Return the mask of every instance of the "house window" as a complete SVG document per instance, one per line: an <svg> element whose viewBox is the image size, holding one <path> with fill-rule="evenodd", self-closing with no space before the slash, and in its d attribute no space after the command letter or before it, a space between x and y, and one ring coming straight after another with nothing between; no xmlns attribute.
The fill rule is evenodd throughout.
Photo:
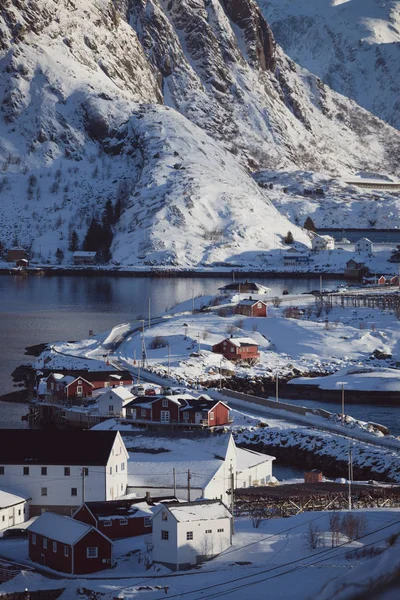
<svg viewBox="0 0 400 600"><path fill-rule="evenodd" d="M42 487L41 490L41 496L47 496L47 487Z"/></svg>
<svg viewBox="0 0 400 600"><path fill-rule="evenodd" d="M86 477L89 476L89 468L83 468L82 470L82 474Z"/></svg>
<svg viewBox="0 0 400 600"><path fill-rule="evenodd" d="M236 351L235 350L232 346L230 349L231 354L232 353Z"/></svg>
<svg viewBox="0 0 400 600"><path fill-rule="evenodd" d="M0 466L0 475L4 475L5 474L5 470L4 466Z"/></svg>
<svg viewBox="0 0 400 600"><path fill-rule="evenodd" d="M261 303L258 303L257 308L259 309L263 308L262 307Z"/></svg>
<svg viewBox="0 0 400 600"><path fill-rule="evenodd" d="M21 509L19 509L18 512L18 516L22 515L21 514Z"/></svg>
<svg viewBox="0 0 400 600"><path fill-rule="evenodd" d="M36 534L32 534L31 540L33 545L36 545Z"/></svg>
<svg viewBox="0 0 400 600"><path fill-rule="evenodd" d="M189 540L193 540L193 531L190 531L186 532L186 539Z"/></svg>
<svg viewBox="0 0 400 600"><path fill-rule="evenodd" d="M126 519L121 519L120 522L120 526L127 526L128 524L128 520Z"/></svg>
<svg viewBox="0 0 400 600"><path fill-rule="evenodd" d="M125 463L123 463L125 462L121 463L121 471L125 470Z"/></svg>
<svg viewBox="0 0 400 600"><path fill-rule="evenodd" d="M144 527L151 527L151 518L149 517L145 517L144 520Z"/></svg>
<svg viewBox="0 0 400 600"><path fill-rule="evenodd" d="M183 417L184 421L188 421L189 419L189 415L186 411L183 415Z"/></svg>
<svg viewBox="0 0 400 600"><path fill-rule="evenodd" d="M110 466L109 469L109 474L112 475L112 466Z"/></svg>
<svg viewBox="0 0 400 600"><path fill-rule="evenodd" d="M112 522L110 521L104 521L103 525L104 527L108 527L112 526Z"/></svg>
<svg viewBox="0 0 400 600"><path fill-rule="evenodd" d="M214 412L210 412L209 416L210 420L213 420L214 418Z"/></svg>
<svg viewBox="0 0 400 600"><path fill-rule="evenodd" d="M162 519L163 521L167 521L168 520L168 516L167 512L163 511L162 514Z"/></svg>
<svg viewBox="0 0 400 600"><path fill-rule="evenodd" d="M52 547L53 549L53 553L57 553L57 542L53 541Z"/></svg>
<svg viewBox="0 0 400 600"><path fill-rule="evenodd" d="M78 396L82 396L83 390L82 386L79 386L78 384L77 389L77 394Z"/></svg>
<svg viewBox="0 0 400 600"><path fill-rule="evenodd" d="M114 406L113 405L109 405L108 411L111 412L115 411L114 410Z"/></svg>
<svg viewBox="0 0 400 600"><path fill-rule="evenodd" d="M98 556L98 547L88 547L87 550L87 558L97 558Z"/></svg>
<svg viewBox="0 0 400 600"><path fill-rule="evenodd" d="M43 476L47 476L47 467L41 467L41 475Z"/></svg>
<svg viewBox="0 0 400 600"><path fill-rule="evenodd" d="M115 465L115 471L117 474L118 470L118 465Z"/></svg>
<svg viewBox="0 0 400 600"><path fill-rule="evenodd" d="M43 548L46 549L47 549L48 545L47 542L47 538L44 537L43 540Z"/></svg>
<svg viewBox="0 0 400 600"><path fill-rule="evenodd" d="M165 530L162 530L161 533L161 540L168 540L169 538L169 532Z"/></svg>
<svg viewBox="0 0 400 600"><path fill-rule="evenodd" d="M29 475L29 467L23 467L23 475Z"/></svg>
<svg viewBox="0 0 400 600"><path fill-rule="evenodd" d="M82 380L78 380L78 385L82 385Z"/></svg>
<svg viewBox="0 0 400 600"><path fill-rule="evenodd" d="M64 476L70 476L71 472L70 469L70 467L64 467Z"/></svg>
<svg viewBox="0 0 400 600"><path fill-rule="evenodd" d="M77 488L71 488L71 496L77 496Z"/></svg>
<svg viewBox="0 0 400 600"><path fill-rule="evenodd" d="M141 415L142 417L146 417L146 411L145 409L141 409Z"/></svg>
<svg viewBox="0 0 400 600"><path fill-rule="evenodd" d="M69 556L69 546L65 545L64 546L64 556L67 557Z"/></svg>
<svg viewBox="0 0 400 600"><path fill-rule="evenodd" d="M211 534L212 532L212 530L205 530L205 534Z"/></svg>
<svg viewBox="0 0 400 600"><path fill-rule="evenodd" d="M168 408L168 399L163 399L162 402L162 407L164 407Z"/></svg>
<svg viewBox="0 0 400 600"><path fill-rule="evenodd" d="M217 529L217 532L221 533L225 531L224 530L222 527L221 529Z"/></svg>

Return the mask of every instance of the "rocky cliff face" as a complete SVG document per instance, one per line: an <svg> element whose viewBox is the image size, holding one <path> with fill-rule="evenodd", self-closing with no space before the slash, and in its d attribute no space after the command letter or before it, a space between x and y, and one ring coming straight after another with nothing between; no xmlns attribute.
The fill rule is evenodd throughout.
<svg viewBox="0 0 400 600"><path fill-rule="evenodd" d="M0 0L0 218L3 244L16 240L30 245L43 259L52 258L57 247L66 251L71 227L78 230L81 240L93 215L100 218L106 201L124 200L125 216L115 228L113 253L127 264L207 264L228 260L237 264L259 255L260 250L279 243L272 233L284 234L290 227L301 240L303 235L278 214L249 176L249 170L288 168L336 172L367 168L397 173L399 152L398 133L343 97L334 93L316 77L296 66L280 49L254 0ZM165 222L174 227L174 239L168 239ZM248 219L243 218L242 205L249 205ZM256 214L263 218L253 227Z"/></svg>

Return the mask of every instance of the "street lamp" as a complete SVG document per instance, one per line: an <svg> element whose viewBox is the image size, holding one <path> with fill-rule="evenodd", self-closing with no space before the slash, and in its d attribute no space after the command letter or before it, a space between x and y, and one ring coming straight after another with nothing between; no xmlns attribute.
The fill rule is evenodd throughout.
<svg viewBox="0 0 400 600"><path fill-rule="evenodd" d="M279 381L278 372L277 370L275 377L275 386L276 402L279 402Z"/></svg>

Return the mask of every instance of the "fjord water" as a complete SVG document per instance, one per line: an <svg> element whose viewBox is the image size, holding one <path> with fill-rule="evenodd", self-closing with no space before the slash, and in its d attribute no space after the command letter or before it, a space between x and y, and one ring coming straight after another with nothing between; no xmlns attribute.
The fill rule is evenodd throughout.
<svg viewBox="0 0 400 600"><path fill-rule="evenodd" d="M197 277L193 278L86 276L88 275L64 276L23 277L4 275L0 278L0 395L16 390L10 375L16 367L31 360L24 352L26 347L44 342L85 339L91 329L96 333L105 331L120 323L131 321L148 315L148 299L151 298L151 315L156 316L180 302L198 295L216 294L219 287L229 282L231 277ZM271 288L270 296L281 295L285 288L293 295L319 288L319 278L306 279L296 278L253 278ZM393 411L400 412L392 407L358 406L356 410L349 408L349 413L365 420L373 420L388 425L394 433L400 434L400 422L396 426L396 433L393 429ZM26 406L0 402L0 428L21 426L21 414L26 414ZM338 280L325 278L324 287L332 288L339 284Z"/></svg>

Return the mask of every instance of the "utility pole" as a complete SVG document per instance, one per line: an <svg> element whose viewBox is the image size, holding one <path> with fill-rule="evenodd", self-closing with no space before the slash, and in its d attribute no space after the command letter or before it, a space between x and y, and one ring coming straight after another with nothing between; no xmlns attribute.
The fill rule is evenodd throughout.
<svg viewBox="0 0 400 600"><path fill-rule="evenodd" d="M320 293L322 296L322 288L323 290L322 281L322 275L320 275Z"/></svg>
<svg viewBox="0 0 400 600"><path fill-rule="evenodd" d="M344 416L345 418L344 409L344 384L342 381L342 393L341 397L342 403L342 412L341 423L343 427L344 425Z"/></svg>
<svg viewBox="0 0 400 600"><path fill-rule="evenodd" d="M231 498L231 511L232 517L231 526L231 530L232 536L234 533L234 486L235 488L234 481L234 474L232 464L230 466L230 478Z"/></svg>
<svg viewBox="0 0 400 600"><path fill-rule="evenodd" d="M219 389L221 393L222 387L222 359L220 359L220 374Z"/></svg>
<svg viewBox="0 0 400 600"><path fill-rule="evenodd" d="M173 468L173 482L174 496L176 499L176 470L177 469Z"/></svg>
<svg viewBox="0 0 400 600"><path fill-rule="evenodd" d="M85 501L85 468L83 468L81 469L82 481L82 505Z"/></svg>
<svg viewBox="0 0 400 600"><path fill-rule="evenodd" d="M168 369L167 374L169 379L170 373L170 344L168 344Z"/></svg>
<svg viewBox="0 0 400 600"><path fill-rule="evenodd" d="M187 478L187 488L188 502L192 501L191 500L191 473L189 468Z"/></svg>
<svg viewBox="0 0 400 600"><path fill-rule="evenodd" d="M145 321L144 319L141 320L142 324L142 347L141 351L142 357L142 366L144 369L147 364L147 354L146 350L144 333Z"/></svg>
<svg viewBox="0 0 400 600"><path fill-rule="evenodd" d="M276 402L279 402L279 381L278 372L276 372L276 390L275 388L276 396Z"/></svg>
<svg viewBox="0 0 400 600"><path fill-rule="evenodd" d="M349 440L348 459L348 506L350 511L352 508L351 484L352 482L352 451L351 446Z"/></svg>
<svg viewBox="0 0 400 600"><path fill-rule="evenodd" d="M149 297L148 300L148 326L150 329L151 321L151 297Z"/></svg>
<svg viewBox="0 0 400 600"><path fill-rule="evenodd" d="M194 312L195 308L194 293L194 288L192 288L192 315Z"/></svg>
<svg viewBox="0 0 400 600"><path fill-rule="evenodd" d="M200 353L200 333L199 331L197 335L198 345L198 353Z"/></svg>

